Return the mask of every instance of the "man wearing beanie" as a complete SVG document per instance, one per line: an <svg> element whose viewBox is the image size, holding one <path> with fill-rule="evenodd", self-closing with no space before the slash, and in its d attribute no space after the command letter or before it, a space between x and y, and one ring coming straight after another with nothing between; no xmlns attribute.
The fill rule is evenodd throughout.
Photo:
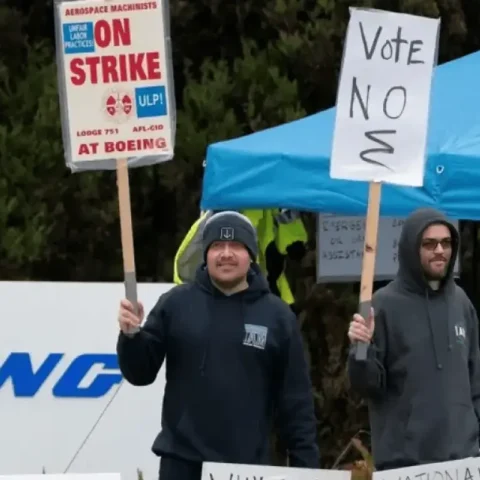
<svg viewBox="0 0 480 480"><path fill-rule="evenodd" d="M160 480L201 480L202 462L270 464L269 445L272 423L277 422L283 441L287 445L290 467L319 468L319 454L316 439L316 425L312 388L298 324L288 305L269 291L266 281L257 264L257 238L255 229L248 218L235 211L214 213L205 224L203 234L204 262L197 268L195 282L176 286L161 296L142 327L143 307L139 301L136 315L132 303L122 299L118 318L120 329L117 345L119 365L125 379L133 385L142 386L152 384L165 360L167 367L167 382L164 396L161 431L155 440L152 449L160 458Z"/></svg>

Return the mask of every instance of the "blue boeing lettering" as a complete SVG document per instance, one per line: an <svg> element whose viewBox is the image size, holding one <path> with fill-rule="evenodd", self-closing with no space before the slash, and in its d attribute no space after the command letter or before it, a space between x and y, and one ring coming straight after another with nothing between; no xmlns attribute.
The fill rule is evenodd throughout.
<svg viewBox="0 0 480 480"><path fill-rule="evenodd" d="M92 353L85 353L74 358L62 372L61 376L52 388L52 395L57 398L99 398L105 395L116 385L122 381L122 376L119 370L116 354ZM35 372L33 368L30 354L26 352L12 352L0 367L0 390L10 378L15 397L30 398L35 396L50 377L66 354L60 353L50 353ZM93 380L86 386L81 386L82 382L94 366L100 366L105 370L116 370L112 372L104 372L96 374Z"/></svg>

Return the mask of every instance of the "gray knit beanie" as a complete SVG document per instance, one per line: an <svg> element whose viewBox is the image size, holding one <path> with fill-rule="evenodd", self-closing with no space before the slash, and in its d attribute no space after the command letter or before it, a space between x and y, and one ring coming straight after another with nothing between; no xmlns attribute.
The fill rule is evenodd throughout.
<svg viewBox="0 0 480 480"><path fill-rule="evenodd" d="M203 251L204 261L206 258L208 249L213 242L218 241L234 241L242 243L248 251L253 261L256 261L258 250L257 235L256 230L250 220L246 216L235 211L221 211L211 216L207 221L204 228L202 240L203 246Z"/></svg>

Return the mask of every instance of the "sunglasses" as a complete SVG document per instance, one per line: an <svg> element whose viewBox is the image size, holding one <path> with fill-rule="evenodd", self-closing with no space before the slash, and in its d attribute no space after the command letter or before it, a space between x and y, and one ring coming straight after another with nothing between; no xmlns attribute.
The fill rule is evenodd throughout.
<svg viewBox="0 0 480 480"><path fill-rule="evenodd" d="M436 250L437 246L439 245L441 246L443 250L451 249L452 247L452 239L450 238L437 239L431 238L427 238L422 241L422 247L426 249L427 250L432 251Z"/></svg>

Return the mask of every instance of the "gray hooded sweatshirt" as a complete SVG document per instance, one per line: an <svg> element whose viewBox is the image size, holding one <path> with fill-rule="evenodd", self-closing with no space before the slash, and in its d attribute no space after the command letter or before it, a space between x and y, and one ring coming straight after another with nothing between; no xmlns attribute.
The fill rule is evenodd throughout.
<svg viewBox="0 0 480 480"><path fill-rule="evenodd" d="M399 241L399 268L396 278L386 286L375 292L373 299L375 314L375 331L366 362L356 361L351 351L348 362L351 387L368 400L373 456L377 470L382 470L464 458L479 455L480 381L480 362L478 320L473 306L464 292L454 281L453 269L459 246L459 234L440 212L432 209L419 209L406 219ZM446 224L451 230L453 243L452 256L447 275L439 290L432 290L424 277L419 256L422 233L429 225L440 222Z"/></svg>

